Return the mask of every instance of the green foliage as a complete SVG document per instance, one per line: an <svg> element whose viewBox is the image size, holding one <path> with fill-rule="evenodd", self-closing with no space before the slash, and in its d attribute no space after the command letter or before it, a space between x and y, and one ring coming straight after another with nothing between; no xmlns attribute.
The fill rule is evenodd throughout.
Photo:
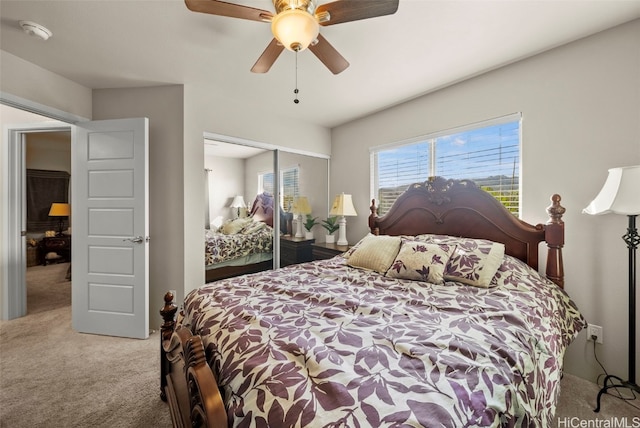
<svg viewBox="0 0 640 428"><path fill-rule="evenodd" d="M488 186L480 186L481 189L486 191L496 198L499 202L503 204L509 211L517 217L519 213L519 208L518 204L519 198L519 190L509 190L495 191L492 187Z"/></svg>
<svg viewBox="0 0 640 428"><path fill-rule="evenodd" d="M329 235L333 234L335 232L339 229L338 218L337 216L331 216L333 217L329 217L321 222L322 227L326 229Z"/></svg>
<svg viewBox="0 0 640 428"><path fill-rule="evenodd" d="M314 226L318 224L317 217L313 217L311 214L307 214L305 222L303 224L305 228L309 233L313 227Z"/></svg>

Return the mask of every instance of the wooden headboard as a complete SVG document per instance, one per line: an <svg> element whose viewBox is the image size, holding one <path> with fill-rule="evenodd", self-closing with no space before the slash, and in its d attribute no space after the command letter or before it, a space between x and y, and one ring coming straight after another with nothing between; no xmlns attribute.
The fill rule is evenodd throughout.
<svg viewBox="0 0 640 428"><path fill-rule="evenodd" d="M379 216L373 199L368 223L372 233L383 235L414 235L426 233L484 239L504 243L506 253L523 261L537 270L539 259L539 243L545 241L548 249L546 269L546 277L561 287L565 286L562 256L562 248L564 244L564 223L562 219L565 208L560 205L560 196L556 194L551 197L552 204L546 209L550 220L545 224L532 225L517 218L506 209L498 200L469 180L455 180L435 177L426 182L413 184L400 196L384 216Z"/></svg>
<svg viewBox="0 0 640 428"><path fill-rule="evenodd" d="M274 201L273 195L267 192L262 193L257 195L253 203L251 208L250 215L254 220L263 222L272 227L273 227Z"/></svg>

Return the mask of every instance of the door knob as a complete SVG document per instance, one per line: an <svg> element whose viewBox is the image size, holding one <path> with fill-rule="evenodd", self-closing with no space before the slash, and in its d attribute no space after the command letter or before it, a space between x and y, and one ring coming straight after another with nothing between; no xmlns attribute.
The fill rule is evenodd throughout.
<svg viewBox="0 0 640 428"><path fill-rule="evenodd" d="M148 242L150 238L147 235L146 239L141 236L135 236L137 237L127 238L123 239L123 241L129 241L133 243L139 244L144 242Z"/></svg>

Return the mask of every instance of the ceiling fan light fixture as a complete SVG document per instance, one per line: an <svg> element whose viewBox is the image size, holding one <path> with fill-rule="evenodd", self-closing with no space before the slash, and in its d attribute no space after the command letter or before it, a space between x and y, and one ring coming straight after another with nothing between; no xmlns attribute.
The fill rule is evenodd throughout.
<svg viewBox="0 0 640 428"><path fill-rule="evenodd" d="M318 22L314 16L303 10L297 9L288 9L279 13L273 17L271 26L274 37L287 49L291 51L301 51L307 48L317 37L319 33L319 26Z"/></svg>

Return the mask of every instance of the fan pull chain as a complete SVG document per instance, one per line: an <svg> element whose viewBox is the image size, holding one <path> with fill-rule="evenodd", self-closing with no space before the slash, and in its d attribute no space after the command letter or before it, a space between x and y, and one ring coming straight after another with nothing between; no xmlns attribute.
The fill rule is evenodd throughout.
<svg viewBox="0 0 640 428"><path fill-rule="evenodd" d="M298 105L299 102L297 94L299 93L298 87L298 51L295 51L295 88L293 92L294 92L295 96L294 103Z"/></svg>

